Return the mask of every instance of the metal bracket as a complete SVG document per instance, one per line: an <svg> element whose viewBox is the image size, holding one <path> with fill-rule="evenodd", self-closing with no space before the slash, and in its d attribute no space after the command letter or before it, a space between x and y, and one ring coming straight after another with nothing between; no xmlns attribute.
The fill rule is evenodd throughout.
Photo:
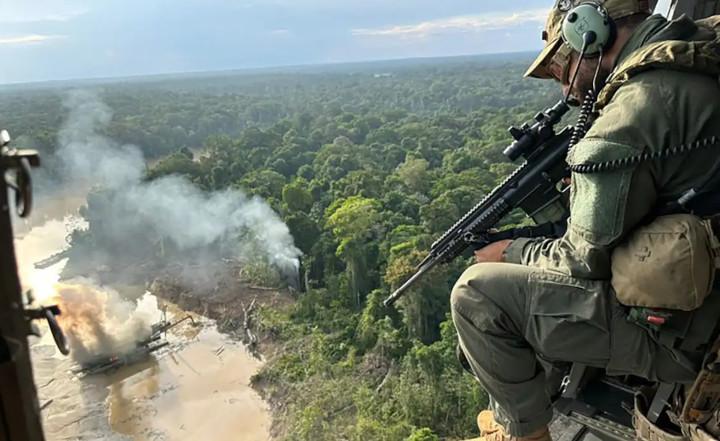
<svg viewBox="0 0 720 441"><path fill-rule="evenodd" d="M562 386L562 398L574 399L577 398L584 384L585 376L589 366L579 363L573 363L569 375L563 379Z"/></svg>
<svg viewBox="0 0 720 441"><path fill-rule="evenodd" d="M60 308L56 305L52 305L31 309L25 309L25 316L29 324L29 334L38 336L37 330L31 320L43 319L47 320L49 326L58 350L64 355L69 355L69 349L66 338L55 317L57 315L61 314Z"/></svg>
<svg viewBox="0 0 720 441"><path fill-rule="evenodd" d="M4 178L8 186L15 191L15 202L18 215L24 218L31 214L33 197L32 190L31 168L39 166L40 162L38 153L33 150L24 150L10 149L3 145L2 150L2 156L3 168L14 172L14 175L6 173Z"/></svg>

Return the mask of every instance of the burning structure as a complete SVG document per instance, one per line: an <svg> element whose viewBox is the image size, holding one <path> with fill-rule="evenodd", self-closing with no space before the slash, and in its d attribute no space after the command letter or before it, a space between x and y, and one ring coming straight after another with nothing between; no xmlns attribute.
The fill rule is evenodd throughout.
<svg viewBox="0 0 720 441"><path fill-rule="evenodd" d="M152 325L152 334L145 340L136 343L136 347L126 353L110 354L101 354L90 360L83 362L80 368L74 372L89 375L103 373L122 366L132 364L144 360L152 353L170 344L164 336L168 330L189 319L195 325L193 318L188 315L183 318L172 323L165 320L159 322Z"/></svg>
<svg viewBox="0 0 720 441"><path fill-rule="evenodd" d="M123 298L119 293L111 289L98 287L88 280L80 280L73 284L56 284L57 294L52 300L60 304L63 313L58 319L67 335L72 357L80 366L75 373L92 374L104 372L110 369L142 360L153 352L169 344L164 335L171 328L187 320L194 322L190 315L174 322L166 320L165 313L158 308L156 298L146 293L135 301Z"/></svg>
<svg viewBox="0 0 720 441"><path fill-rule="evenodd" d="M72 284L57 284L55 289L57 294L53 300L59 304L63 312L58 321L67 334L68 341L73 359L81 364L94 358L100 354L124 353L133 349L137 342L143 341L150 337L152 332L152 324L160 318L161 313L153 296L145 295L134 301L125 299L115 290L95 286L90 280L77 280Z"/></svg>

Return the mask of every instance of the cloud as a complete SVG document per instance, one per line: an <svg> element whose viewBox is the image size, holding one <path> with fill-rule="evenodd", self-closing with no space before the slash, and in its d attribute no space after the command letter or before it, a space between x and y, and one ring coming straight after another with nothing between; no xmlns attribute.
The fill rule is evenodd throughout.
<svg viewBox="0 0 720 441"><path fill-rule="evenodd" d="M3 2L3 9L0 15L0 23L8 24L17 23L46 22L65 22L84 14L88 12L88 8L79 4L75 1L68 2L66 1L60 2L49 0L35 0L31 1L13 0Z"/></svg>
<svg viewBox="0 0 720 441"><path fill-rule="evenodd" d="M20 44L39 43L55 39L66 38L62 35L26 35L28 36L16 37L4 38L0 38L0 45Z"/></svg>
<svg viewBox="0 0 720 441"><path fill-rule="evenodd" d="M505 29L527 23L545 23L549 9L534 9L525 11L501 14L497 13L477 15L460 16L422 22L414 25L403 25L371 29L354 29L351 34L359 36L398 37L410 38L415 37L425 37L431 35L451 33L478 33L486 31Z"/></svg>
<svg viewBox="0 0 720 441"><path fill-rule="evenodd" d="M0 82L22 82L95 77L112 77L190 71L205 71L395 58L529 50L543 47L537 31L545 23L545 10L554 3L549 0L519 0L495 2L472 0L455 0L448 2L429 0L147 0L104 1L93 0L1 0L3 7L0 11L0 39L11 40L0 44L0 54L20 50L24 52L0 70ZM31 35L50 36L64 35L66 40L31 39L18 41L14 38Z"/></svg>

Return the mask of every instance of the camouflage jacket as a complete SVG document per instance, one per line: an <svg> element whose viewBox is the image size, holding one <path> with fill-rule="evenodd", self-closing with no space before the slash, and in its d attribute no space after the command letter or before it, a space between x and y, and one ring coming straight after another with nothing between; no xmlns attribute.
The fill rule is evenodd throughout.
<svg viewBox="0 0 720 441"><path fill-rule="evenodd" d="M616 66L600 94L596 105L599 115L586 137L572 149L567 158L570 164L603 162L675 147L712 136L720 136L720 45L716 44L720 39L720 15L696 23L684 17L668 23L662 16L652 16L637 28L621 52ZM675 200L685 191L705 181L707 173L720 158L720 145L665 159L640 163L632 168L597 174L572 174L570 213L567 233L560 239L520 239L511 243L503 255L506 262L536 266L582 279L607 280L611 279L610 260L612 249L662 201Z"/></svg>

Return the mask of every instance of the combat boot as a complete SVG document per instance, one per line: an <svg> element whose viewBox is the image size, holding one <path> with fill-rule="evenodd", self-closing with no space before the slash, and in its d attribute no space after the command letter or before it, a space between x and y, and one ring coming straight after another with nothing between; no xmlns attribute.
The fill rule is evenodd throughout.
<svg viewBox="0 0 720 441"><path fill-rule="evenodd" d="M478 426L482 436L468 441L552 441L549 431L547 427L541 429L530 435L522 437L514 437L507 435L502 427L496 421L495 423L493 412L489 410L483 410L478 416Z"/></svg>

